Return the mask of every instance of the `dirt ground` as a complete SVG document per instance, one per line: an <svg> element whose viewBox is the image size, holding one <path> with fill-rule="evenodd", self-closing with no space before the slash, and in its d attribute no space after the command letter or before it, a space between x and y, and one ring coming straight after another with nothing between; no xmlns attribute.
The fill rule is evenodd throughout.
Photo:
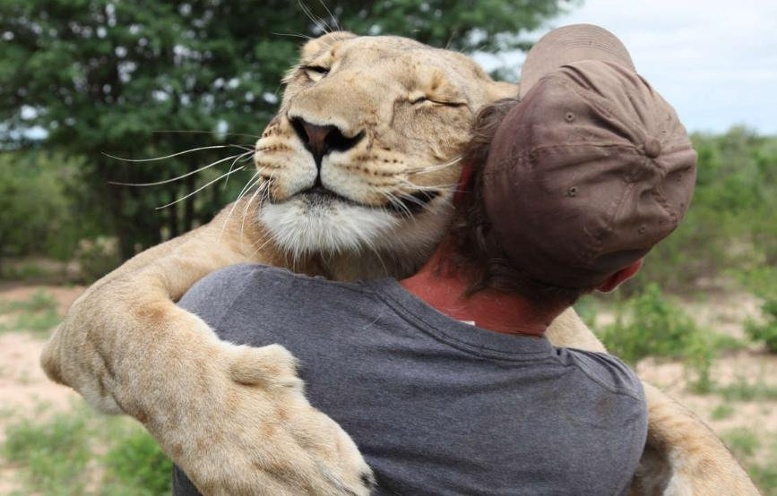
<svg viewBox="0 0 777 496"><path fill-rule="evenodd" d="M2 332L0 336L0 414L0 443L3 439L5 427L11 418L18 419L18 415L42 416L54 410L69 408L81 398L68 388L55 384L47 379L37 363L44 339L22 332ZM737 428L746 428L758 433L759 437L769 435L773 440L777 434L777 401L737 402L725 418L715 418L714 411L726 403L722 397L714 394L700 395L690 393L687 388L682 364L677 362L659 362L644 359L637 368L641 376L679 399L700 415L718 434ZM758 313L758 300L746 294L724 295L711 296L706 302L690 304L687 308L700 324L712 331L742 338L742 322L749 316L756 317ZM712 375L716 384L729 384L741 380L758 380L777 388L777 356L768 354L760 348L754 347L729 353L716 359ZM28 301L35 292L42 289L56 298L61 316L82 291L81 287L33 286L0 287L0 301ZM7 494L15 485L14 470L0 461L0 494ZM9 410L16 411L15 415L4 414Z"/></svg>
<svg viewBox="0 0 777 496"><path fill-rule="evenodd" d="M55 410L65 410L75 402L83 401L73 390L49 381L39 365L39 357L44 341L42 337L38 337L25 332L1 332L0 337L0 444L5 440L5 429L9 422L18 420L21 416L30 418L43 416ZM59 315L63 315L66 310L85 288L79 287L37 286L6 286L0 290L0 302L29 301L37 291L44 290L57 300ZM19 488L15 467L9 465L0 458L0 495L8 494Z"/></svg>
<svg viewBox="0 0 777 496"><path fill-rule="evenodd" d="M72 400L79 397L70 389L49 381L38 364L40 354L44 340L29 333L21 332L0 333L0 404L4 410L35 411L35 407L42 403L51 404L51 408L63 408L69 405ZM15 288L0 290L0 300L5 302L30 300L37 291L43 290L57 300L59 315L63 315L66 310L84 289L80 287L34 286L20 286ZM4 434L4 429L0 429L0 440Z"/></svg>

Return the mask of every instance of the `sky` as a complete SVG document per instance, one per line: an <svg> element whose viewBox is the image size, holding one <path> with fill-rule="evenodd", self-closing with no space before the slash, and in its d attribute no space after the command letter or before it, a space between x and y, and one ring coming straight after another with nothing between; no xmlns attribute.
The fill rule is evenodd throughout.
<svg viewBox="0 0 777 496"><path fill-rule="evenodd" d="M554 19L547 27L537 33L537 37L552 28L574 23L591 23L604 27L618 36L627 47L638 70L676 110L689 131L723 133L735 125L743 125L763 135L777 136L777 0L584 0L583 6L571 8L568 14ZM524 55L503 55L501 60L520 65ZM483 60L482 64L488 68L490 62Z"/></svg>

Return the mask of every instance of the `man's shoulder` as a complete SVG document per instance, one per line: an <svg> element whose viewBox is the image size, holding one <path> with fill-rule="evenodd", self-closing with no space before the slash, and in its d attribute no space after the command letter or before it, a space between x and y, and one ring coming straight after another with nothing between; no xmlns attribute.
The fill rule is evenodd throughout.
<svg viewBox="0 0 777 496"><path fill-rule="evenodd" d="M187 293L185 297L190 297L204 292L212 294L228 294L252 284L261 284L263 280L272 279L292 279L300 276L286 269L262 264L250 263L243 263L226 267L210 273L195 283Z"/></svg>
<svg viewBox="0 0 777 496"><path fill-rule="evenodd" d="M260 273L270 268L267 266L256 264L239 264L226 267L210 273L198 281L189 289L180 302L184 306L189 302L197 301L203 298L209 298L216 294L221 295L233 293L240 288L255 278Z"/></svg>
<svg viewBox="0 0 777 496"><path fill-rule="evenodd" d="M614 393L627 395L640 402L644 402L644 393L641 381L634 370L617 357L611 354L577 349L560 348L559 353L560 358L569 366L573 366L582 372L587 378L598 386Z"/></svg>
<svg viewBox="0 0 777 496"><path fill-rule="evenodd" d="M209 308L214 307L214 311L225 306L229 301L237 299L240 295L259 285L265 284L268 280L274 277L286 278L294 275L286 270L260 264L238 264L223 268L208 274L193 285L184 295L178 303L182 307L191 311L195 309L198 314L210 314Z"/></svg>
<svg viewBox="0 0 777 496"><path fill-rule="evenodd" d="M285 269L262 264L252 263L242 263L225 267L210 273L198 281L197 285L216 285L237 282L244 280L249 280L254 278L261 274L280 275L291 275L292 273Z"/></svg>

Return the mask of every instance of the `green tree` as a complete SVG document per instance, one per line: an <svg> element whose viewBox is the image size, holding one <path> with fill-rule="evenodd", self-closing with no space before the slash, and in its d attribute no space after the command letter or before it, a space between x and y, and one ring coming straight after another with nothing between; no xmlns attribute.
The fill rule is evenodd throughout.
<svg viewBox="0 0 777 496"><path fill-rule="evenodd" d="M0 153L0 277L3 276L3 257L31 254L47 255L57 258L70 257L79 237L89 233L90 222L81 216L76 225L74 218L79 210L76 200L78 195L72 189L78 182L75 177L81 163L77 160L41 153L34 154L16 151Z"/></svg>
<svg viewBox="0 0 777 496"><path fill-rule="evenodd" d="M238 165L250 166L250 148L277 106L282 75L295 59L299 40L340 27L362 34L388 33L411 36L425 43L468 51L490 51L527 46L522 35L576 2L565 0L390 0L374 2L360 0L290 4L287 0L268 0L260 3L196 0L171 2L115 0L3 0L0 4L0 38L4 42L0 70L0 129L5 145L23 146L31 128L43 128L48 146L88 158L88 178L120 240L123 256L130 256L138 243L143 246L158 242L164 235L173 236L208 218L234 194L215 187L212 194L189 197L158 215L152 209L186 196L217 176L213 173L185 175L222 158L248 152ZM105 154L136 159L168 155L206 145L244 145L249 147L201 151L147 164L121 162ZM164 181L180 176L186 177L151 188L131 188L110 183L148 183Z"/></svg>

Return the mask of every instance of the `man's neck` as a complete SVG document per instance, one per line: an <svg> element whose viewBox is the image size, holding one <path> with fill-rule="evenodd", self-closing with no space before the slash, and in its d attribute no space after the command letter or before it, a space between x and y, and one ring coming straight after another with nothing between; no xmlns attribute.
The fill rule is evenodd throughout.
<svg viewBox="0 0 777 496"><path fill-rule="evenodd" d="M473 322L479 327L500 333L542 336L550 323L558 314L551 312L539 312L529 300L519 295L488 289L482 290L467 296L467 291L471 283L466 271L454 268L444 264L448 257L448 249L441 245L427 263L414 275L399 282L402 286L430 306L451 318L463 321Z"/></svg>

